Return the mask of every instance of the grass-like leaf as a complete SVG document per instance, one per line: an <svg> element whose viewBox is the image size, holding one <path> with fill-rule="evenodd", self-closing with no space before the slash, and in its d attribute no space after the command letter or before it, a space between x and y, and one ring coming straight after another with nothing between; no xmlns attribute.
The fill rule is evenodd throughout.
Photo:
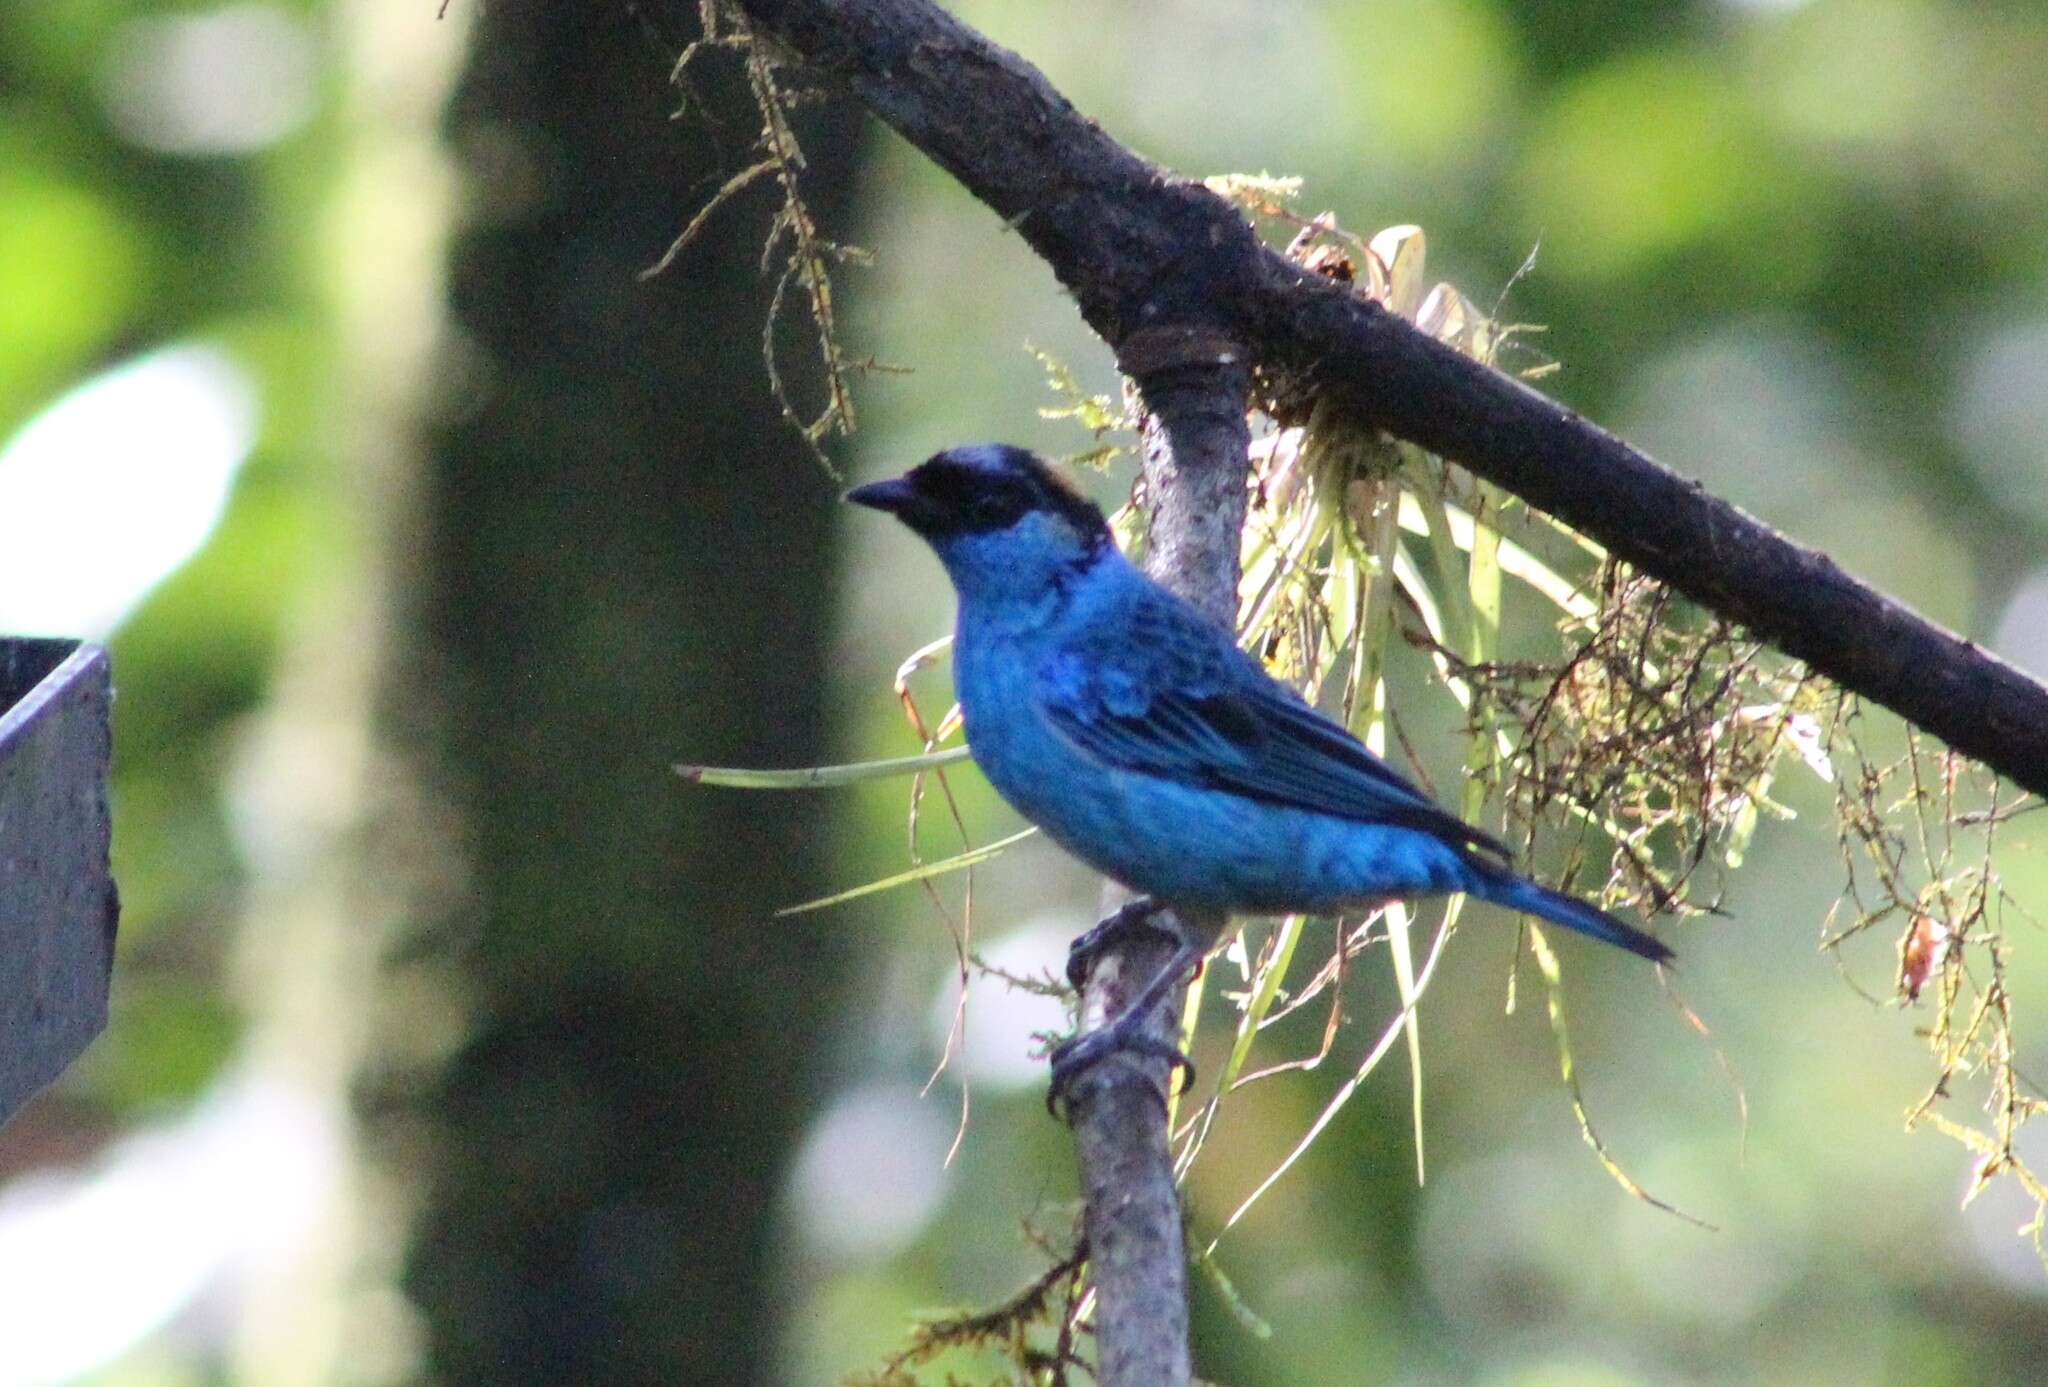
<svg viewBox="0 0 2048 1387"><path fill-rule="evenodd" d="M935 861L921 864L911 869L828 896L777 910L776 919L822 909L900 886L918 882L973 866L988 860L1038 832L1037 828L1027 828L992 843Z"/></svg>
<svg viewBox="0 0 2048 1387"><path fill-rule="evenodd" d="M1398 501L1383 505L1376 519L1370 544L1378 572L1373 576L1357 641L1367 656L1361 665L1359 693L1369 701L1364 739L1371 750L1384 757L1387 749L1385 665L1385 644L1391 632L1392 561L1400 542ZM1411 1114L1418 1183L1426 1181L1424 1126L1424 1078L1418 1009L1421 993L1415 968L1410 930L1412 913L1403 902L1389 903L1384 914L1391 961L1402 1007L1403 1029L1410 1066Z"/></svg>
<svg viewBox="0 0 2048 1387"><path fill-rule="evenodd" d="M968 759L971 751L964 745L911 756L839 765L784 769L727 768L680 764L674 768L687 782L757 790L788 790L837 787L931 770Z"/></svg>
<svg viewBox="0 0 2048 1387"><path fill-rule="evenodd" d="M1212 1255L1220 1240L1307 1151L1368 1077L1405 1029L1408 1017L1413 1013L1415 1002L1409 1002L1391 1019L1372 1048L1282 1160L1236 1208L1202 1253L1204 1257ZM1440 928L1435 935L1429 952L1416 980L1415 996L1417 1003L1425 991L1439 959L1448 932Z"/></svg>
<svg viewBox="0 0 2048 1387"><path fill-rule="evenodd" d="M1526 935L1545 985L1547 1011L1558 1054L1561 1073L1582 1137L1606 1171L1630 1196L1705 1230L1715 1231L1713 1225L1650 1193L1619 1164L1593 1126L1576 1073L1564 1005L1561 967L1540 926L1532 920L1526 922Z"/></svg>
<svg viewBox="0 0 2048 1387"><path fill-rule="evenodd" d="M1569 616L1582 620L1590 620L1599 609L1582 586L1567 579L1529 549L1504 536L1501 527L1503 513L1491 509L1484 524L1476 524L1469 512L1447 504L1444 510L1453 544L1459 549L1472 550L1476 533L1491 533L1500 570L1529 586ZM1400 520L1403 529L1419 536L1429 535L1429 522L1420 503L1411 495L1403 494ZM1532 530L1537 527L1526 523L1521 528Z"/></svg>

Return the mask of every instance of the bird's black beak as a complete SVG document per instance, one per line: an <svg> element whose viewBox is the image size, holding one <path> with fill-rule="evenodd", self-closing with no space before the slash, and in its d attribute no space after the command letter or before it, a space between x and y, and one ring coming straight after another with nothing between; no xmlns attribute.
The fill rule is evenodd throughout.
<svg viewBox="0 0 2048 1387"><path fill-rule="evenodd" d="M891 513L900 513L910 508L917 499L915 491L906 477L899 477L855 487L844 494L844 500L855 504Z"/></svg>
<svg viewBox="0 0 2048 1387"><path fill-rule="evenodd" d="M922 531L935 526L942 519L940 507L917 487L907 475L855 487L844 495L846 501L895 515L911 528Z"/></svg>

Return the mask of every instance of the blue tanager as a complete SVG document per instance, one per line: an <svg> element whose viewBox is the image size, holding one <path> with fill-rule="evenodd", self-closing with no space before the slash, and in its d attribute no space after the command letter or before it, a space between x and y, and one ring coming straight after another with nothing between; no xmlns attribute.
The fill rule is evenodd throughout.
<svg viewBox="0 0 2048 1387"><path fill-rule="evenodd" d="M953 670L971 753L1000 795L1069 852L1143 896L1079 939L1069 972L1079 980L1090 954L1127 929L1158 929L1159 906L1180 907L1173 918L1371 909L1396 899L1462 892L1546 919L1662 964L1673 956L1660 941L1591 904L1547 888L1514 871L1500 841L1443 810L1347 731L1269 675L1223 631L1135 567L1119 552L1102 512L1031 452L987 443L943 451L901 477L855 488L847 500L893 514L934 548L959 596ZM1082 1069L1116 1048L1158 1051L1142 1034L1143 1020L1214 940L1182 937L1172 962L1109 1024L1054 1053L1054 1094Z"/></svg>

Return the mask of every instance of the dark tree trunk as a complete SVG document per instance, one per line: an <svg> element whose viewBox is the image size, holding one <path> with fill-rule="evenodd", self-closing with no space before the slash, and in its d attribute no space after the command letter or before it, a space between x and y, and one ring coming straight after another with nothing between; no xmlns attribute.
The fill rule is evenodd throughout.
<svg viewBox="0 0 2048 1387"><path fill-rule="evenodd" d="M446 413L426 440L423 546L407 576L407 653L386 696L387 716L453 812L461 885L390 969L442 980L467 1017L460 1047L372 1102L372 1131L417 1141L403 1286L425 1320L427 1374L449 1383L740 1383L769 1376L778 1295L767 1282L775 1184L820 1081L815 1045L846 972L845 952L768 926L767 915L821 877L824 801L684 791L670 767L677 759L804 764L826 748L823 644L830 613L832 485L777 414L757 350L767 294L758 269L766 202L730 207L672 271L639 280L720 177L742 167L759 121L731 73L692 74L718 123L675 119L669 68L695 25L691 3L583 5L495 0L479 9L471 54L447 122L473 216L453 243ZM858 123L844 108L806 132L812 206L829 229L844 219Z"/></svg>

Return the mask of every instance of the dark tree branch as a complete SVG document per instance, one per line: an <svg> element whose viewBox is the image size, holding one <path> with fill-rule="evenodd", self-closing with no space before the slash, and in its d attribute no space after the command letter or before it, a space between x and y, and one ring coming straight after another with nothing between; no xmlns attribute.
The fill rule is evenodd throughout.
<svg viewBox="0 0 2048 1387"><path fill-rule="evenodd" d="M1084 1071L1068 1088L1067 1114L1073 1132L1084 1200L1084 1233L1090 1250L1089 1275L1098 1295L1094 1321L1097 1379L1105 1387L1185 1387L1192 1381L1184 1234L1168 1136L1164 1095L1172 1079L1165 1061L1122 1052ZM1097 1030L1115 1018L1176 951L1168 941L1150 939L1109 947L1097 958L1084 985L1081 1031ZM1151 1016L1146 1033L1156 1040L1177 1044L1184 992L1177 988ZM1104 894L1105 914L1130 898L1113 885Z"/></svg>
<svg viewBox="0 0 2048 1387"><path fill-rule="evenodd" d="M1456 352L1346 288L1308 273L1264 245L1230 203L1135 156L1074 109L1033 67L924 0L739 0L740 7L768 34L854 95L1020 231L1074 296L1089 324L1119 352L1141 328L1201 331L1243 344L1252 361L1291 387L1330 394L1367 422L1442 454L1564 520L1620 556L1854 692L1891 709L2029 790L2048 795L2048 687L1920 616L1542 395Z"/></svg>
<svg viewBox="0 0 2048 1387"><path fill-rule="evenodd" d="M1138 385L1144 407L1142 468L1151 505L1144 560L1150 574L1195 605L1222 629L1235 631L1243 528L1246 519L1249 434L1247 411L1252 380L1244 349L1233 340L1210 333L1146 328L1126 339L1119 350L1119 366Z"/></svg>
<svg viewBox="0 0 2048 1387"><path fill-rule="evenodd" d="M1164 1114L1168 1067L1160 1060L1126 1056L1096 1066L1072 1086L1069 1107L1086 1204L1086 1230L1099 1305L1096 1321L1099 1379L1107 1387L1136 1384L1182 1387L1191 1380L1184 1238ZM1250 376L1242 349L1225 338L1170 329L1142 330L1125 341L1120 364L1138 382L1145 408L1144 473L1153 504L1145 553L1147 570L1229 630L1234 628L1246 491ZM1082 1030L1098 1029L1114 1018L1176 952L1170 944L1143 936L1102 952L1083 984ZM1183 910L1174 913L1178 929L1188 938L1211 943L1226 922ZM1178 1035L1181 993L1149 1018L1149 1035L1173 1043ZM1105 912L1125 899L1114 886L1104 897Z"/></svg>

